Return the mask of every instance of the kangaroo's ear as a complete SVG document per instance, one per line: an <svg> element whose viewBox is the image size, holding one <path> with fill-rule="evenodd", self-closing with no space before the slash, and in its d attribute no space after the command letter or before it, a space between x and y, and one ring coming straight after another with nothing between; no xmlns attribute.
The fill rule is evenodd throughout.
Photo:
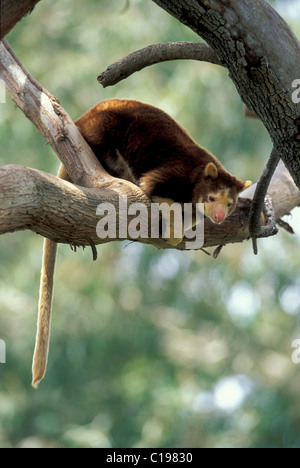
<svg viewBox="0 0 300 468"><path fill-rule="evenodd" d="M241 191L242 191L242 192L248 188L252 185L252 182L250 181L247 181L243 182L243 187Z"/></svg>
<svg viewBox="0 0 300 468"><path fill-rule="evenodd" d="M215 164L213 163L208 163L205 169L204 173L206 177L211 177L212 179L216 179L218 176L218 170Z"/></svg>

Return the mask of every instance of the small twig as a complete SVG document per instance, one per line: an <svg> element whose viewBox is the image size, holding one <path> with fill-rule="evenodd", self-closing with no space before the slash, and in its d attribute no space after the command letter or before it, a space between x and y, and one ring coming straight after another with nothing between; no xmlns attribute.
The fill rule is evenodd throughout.
<svg viewBox="0 0 300 468"><path fill-rule="evenodd" d="M257 184L256 190L253 198L252 203L250 214L249 228L250 236L252 237L254 254L257 255L258 251L257 242L257 238L264 237L264 233L266 226L262 227L261 222L261 215L264 210L265 199L271 180L278 165L280 160L280 155L274 147L271 154L271 155L267 164L260 179Z"/></svg>
<svg viewBox="0 0 300 468"><path fill-rule="evenodd" d="M223 66L224 65L213 50L207 43L199 42L171 42L163 44L155 44L134 52L112 64L103 72L97 78L99 82L104 88L114 85L127 78L133 74L149 66L163 62L177 60L195 60L207 62Z"/></svg>
<svg viewBox="0 0 300 468"><path fill-rule="evenodd" d="M255 111L251 110L245 105L244 106L244 113L245 117L252 118L252 119L256 119L260 120L260 119L256 113Z"/></svg>
<svg viewBox="0 0 300 468"><path fill-rule="evenodd" d="M294 235L295 233L295 232L291 226L285 221L281 219L279 219L278 221L277 219L277 224L282 228L284 229L290 234Z"/></svg>
<svg viewBox="0 0 300 468"><path fill-rule="evenodd" d="M218 246L215 250L213 254L213 258L216 259L217 259L220 253L223 248L223 245L219 245L221 246Z"/></svg>
<svg viewBox="0 0 300 468"><path fill-rule="evenodd" d="M92 239L88 239L90 243L90 246L92 251L93 257L93 261L96 261L98 257L98 255L97 251L96 246Z"/></svg>
<svg viewBox="0 0 300 468"><path fill-rule="evenodd" d="M211 254L207 251L205 249L201 248L200 251L201 251L208 256L211 256Z"/></svg>

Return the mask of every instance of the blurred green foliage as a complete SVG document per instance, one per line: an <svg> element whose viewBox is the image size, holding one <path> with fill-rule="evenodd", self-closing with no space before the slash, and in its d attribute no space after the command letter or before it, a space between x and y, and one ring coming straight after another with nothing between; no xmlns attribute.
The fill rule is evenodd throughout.
<svg viewBox="0 0 300 468"><path fill-rule="evenodd" d="M30 388L32 354L34 345L41 259L42 239L31 232L21 232L3 236L0 241L0 338L6 342L7 364L0 364L0 447L300 447L300 367L292 362L292 341L300 337L300 277L299 270L300 220L299 211L295 210L289 221L297 232L294 237L281 230L278 237L259 242L260 256L253 257L250 243L226 247L216 262L202 253L160 252L149 246L125 243L113 243L98 248L99 260L93 264L90 249L73 253L68 246L60 246L56 278L51 347L47 376L37 392ZM239 97L225 71L215 66L194 62L178 62L159 65L145 70L114 87L103 90L97 83L96 76L114 61L137 49L156 42L199 39L195 34L172 18L150 1L138 0L62 0L58 2L40 2L32 14L21 21L8 37L17 55L39 82L52 92L75 119L98 101L112 97L124 97L142 100L161 107L181 123L199 143L217 155L228 169L241 178L257 180L265 163L271 147L267 133L259 122L244 118ZM0 104L0 164L15 163L55 173L58 167L58 159L43 139L7 96L7 104ZM288 17L294 31L299 34L299 19Z"/></svg>

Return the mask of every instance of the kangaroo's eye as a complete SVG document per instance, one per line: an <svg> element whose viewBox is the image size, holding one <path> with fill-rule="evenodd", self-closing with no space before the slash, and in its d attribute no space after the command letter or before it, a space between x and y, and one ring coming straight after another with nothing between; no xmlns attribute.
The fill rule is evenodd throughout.
<svg viewBox="0 0 300 468"><path fill-rule="evenodd" d="M211 196L210 197L209 195L208 200L210 203L214 203L216 201L215 197Z"/></svg>
<svg viewBox="0 0 300 468"><path fill-rule="evenodd" d="M233 203L231 202L229 203L227 204L229 205L227 205L229 209L233 207Z"/></svg>

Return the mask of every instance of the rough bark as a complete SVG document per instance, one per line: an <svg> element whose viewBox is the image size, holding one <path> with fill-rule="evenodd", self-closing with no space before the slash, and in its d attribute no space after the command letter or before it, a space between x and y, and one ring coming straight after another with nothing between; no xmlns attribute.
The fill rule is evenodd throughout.
<svg viewBox="0 0 300 468"><path fill-rule="evenodd" d="M0 40L5 37L16 24L19 21L26 15L33 10L35 6L40 0L0 0Z"/></svg>
<svg viewBox="0 0 300 468"><path fill-rule="evenodd" d="M120 191L109 188L99 190L80 187L58 179L51 175L32 169L14 165L9 165L0 168L0 235L9 232L28 229L60 243L65 243L77 246L96 245L115 240L125 240L119 233L119 226L127 216L127 210L119 210L119 199ZM209 220L205 220L204 247L209 247L236 242L241 242L249 238L248 220L254 187L244 193L248 198L240 199L237 209L232 216L219 226L212 224ZM277 219L288 213L296 206L300 204L300 192L281 163L272 181L269 192L273 199L274 206ZM117 232L117 239L101 239L97 236L96 225L102 217L96 214L97 207L101 203L110 203L116 208ZM151 244L159 248L170 248L164 239L153 239L149 238L138 238L140 242ZM127 196L128 206L137 202L136 196ZM137 200L149 208L149 199L145 196ZM186 240L177 247L182 251L186 248ZM127 228L134 216L129 216L125 223ZM150 210L147 221L150 235ZM127 235L128 240L137 240Z"/></svg>
<svg viewBox="0 0 300 468"><path fill-rule="evenodd" d="M0 235L9 232L28 229L60 243L65 243L82 246L100 243L96 231L96 225L100 217L95 216L97 207L100 203L111 203L117 207L119 202L119 197L123 192L108 188L100 190L86 188L58 179L54 176L36 170L15 165L8 165L0 168ZM128 194L128 203L136 202L136 197ZM149 203L149 199L145 196L140 198L140 202Z"/></svg>

